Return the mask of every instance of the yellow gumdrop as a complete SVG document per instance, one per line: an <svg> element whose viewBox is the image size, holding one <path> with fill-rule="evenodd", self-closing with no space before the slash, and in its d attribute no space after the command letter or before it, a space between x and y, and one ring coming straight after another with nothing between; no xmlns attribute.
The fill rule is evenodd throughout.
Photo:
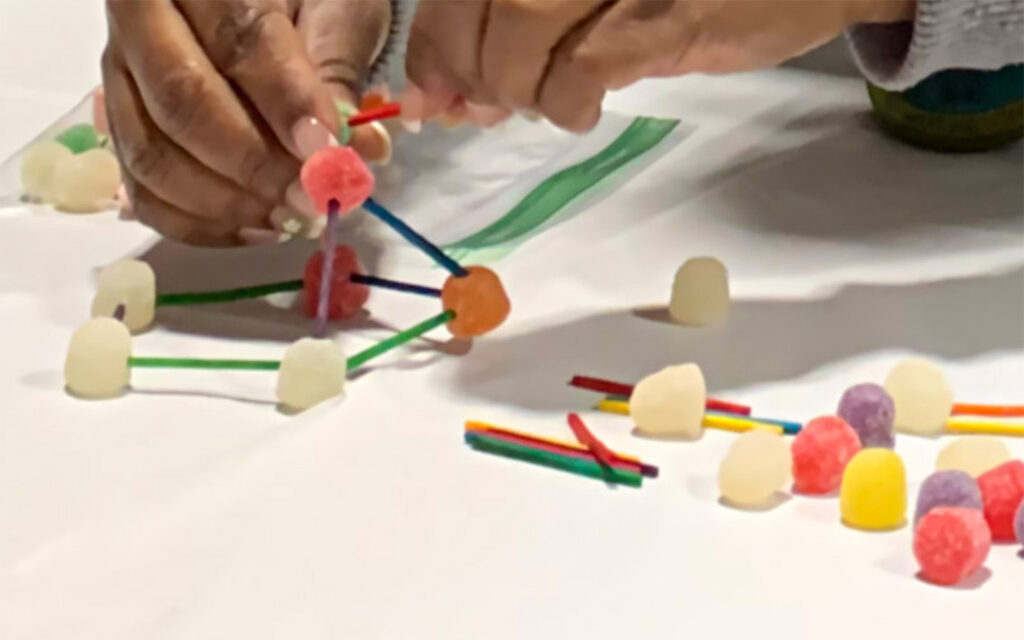
<svg viewBox="0 0 1024 640"><path fill-rule="evenodd" d="M851 527L867 530L892 530L903 526L906 521L907 493L906 474L902 460L894 451L882 448L869 448L861 451L852 458L845 468L840 491L840 509L843 523Z"/></svg>

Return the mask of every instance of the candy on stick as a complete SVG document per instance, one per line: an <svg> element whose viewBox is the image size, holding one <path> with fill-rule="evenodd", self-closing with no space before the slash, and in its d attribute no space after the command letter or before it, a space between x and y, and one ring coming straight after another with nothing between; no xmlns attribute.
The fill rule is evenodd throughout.
<svg viewBox="0 0 1024 640"><path fill-rule="evenodd" d="M699 257L687 260L676 272L672 289L669 307L670 316L678 324L690 326L704 326L721 322L727 316L730 306L730 299L727 270L721 262L712 257Z"/></svg>
<svg viewBox="0 0 1024 640"><path fill-rule="evenodd" d="M792 461L789 447L779 435L763 430L750 430L734 441L719 468L718 485L723 498L732 505L746 508L762 506L777 492L782 490L790 475Z"/></svg>
<svg viewBox="0 0 1024 640"><path fill-rule="evenodd" d="M1016 537L1014 530L1014 518L1024 498L1024 460L1011 460L979 476L977 480L982 496L985 517L991 531L993 540L1004 542L1013 541Z"/></svg>
<svg viewBox="0 0 1024 640"><path fill-rule="evenodd" d="M454 317L448 324L449 331L457 338L469 338L484 335L501 325L510 313L510 302L499 277L492 270L479 266L471 266L466 269L467 273L463 276L448 276L442 289L441 298L443 308L454 312Z"/></svg>
<svg viewBox="0 0 1024 640"><path fill-rule="evenodd" d="M929 512L936 507L959 507L975 509L981 512L983 508L982 495L977 483L974 478L962 471L956 470L936 471L926 479L919 490L915 511L914 522L916 523Z"/></svg>
<svg viewBox="0 0 1024 640"><path fill-rule="evenodd" d="M894 423L895 406L892 399L882 386L870 383L856 385L847 389L841 398L836 414L848 423L857 433L863 447L878 447L893 448L895 444Z"/></svg>
<svg viewBox="0 0 1024 640"><path fill-rule="evenodd" d="M137 260L125 259L106 266L100 272L97 279L97 290L92 302L91 313L92 317L110 317L119 306L123 307L123 321L130 331L138 332L148 327L153 322L156 302L156 283L154 271L147 263Z"/></svg>
<svg viewBox="0 0 1024 640"><path fill-rule="evenodd" d="M861 449L861 444L856 433L850 425L837 416L824 416L809 421L792 442L794 489L797 493L812 494L825 494L838 489L843 480L844 471L848 463Z"/></svg>
<svg viewBox="0 0 1024 640"><path fill-rule="evenodd" d="M350 247L342 245L335 248L327 308L328 317L333 320L348 318L357 314L365 306L370 294L370 289L365 283L354 281L353 276L364 270L354 250ZM303 305L307 316L317 317L320 298L324 257L323 251L316 251L307 262L304 271Z"/></svg>
<svg viewBox="0 0 1024 640"><path fill-rule="evenodd" d="M895 406L895 415L894 422L896 430L917 435L937 435L943 432L953 406L953 396L952 391L941 370L930 361L920 358L909 358L900 362L890 371L884 385L886 390L892 398Z"/></svg>
<svg viewBox="0 0 1024 640"><path fill-rule="evenodd" d="M309 338L304 338L289 346L280 364L276 391L278 402L287 408L299 410L304 410L342 393L346 374L346 359L341 350L333 341Z"/></svg>
<svg viewBox="0 0 1024 640"><path fill-rule="evenodd" d="M639 433L651 436L696 439L702 434L702 422L705 408L706 390L704 378L700 369L696 364L685 364L666 368L645 378L636 385L630 398L630 414Z"/></svg>
<svg viewBox="0 0 1024 640"><path fill-rule="evenodd" d="M977 477L997 466L1011 459L1010 453L1006 445L997 438L986 436L965 436L956 439L941 450L936 461L936 470L962 470L973 477Z"/></svg>
<svg viewBox="0 0 1024 640"><path fill-rule="evenodd" d="M889 449L873 448L863 450L856 454L845 467L840 492L840 509L843 523L854 528L866 530L892 530L905 525L907 492L905 468L902 461L896 453Z"/></svg>
<svg viewBox="0 0 1024 640"><path fill-rule="evenodd" d="M954 507L938 507L922 518L915 531L913 549L921 570L920 576L927 581L946 586L957 584L981 567L987 557L992 541L989 530L980 512L974 509Z"/></svg>
<svg viewBox="0 0 1024 640"><path fill-rule="evenodd" d="M131 354L131 334L123 323L113 318L94 318L79 327L72 336L64 365L64 377L66 388L75 396L92 399L110 398L121 394L130 382L129 358Z"/></svg>
<svg viewBox="0 0 1024 640"><path fill-rule="evenodd" d="M359 156L352 148L344 146L330 146L316 151L303 165L300 178L304 189L319 212L327 214L332 200L336 201L338 212L344 214L357 208L366 200L373 191L374 183L373 175Z"/></svg>

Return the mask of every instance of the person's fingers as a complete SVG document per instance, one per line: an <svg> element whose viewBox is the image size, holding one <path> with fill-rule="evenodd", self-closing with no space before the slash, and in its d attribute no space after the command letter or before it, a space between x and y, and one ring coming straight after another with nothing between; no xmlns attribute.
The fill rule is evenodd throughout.
<svg viewBox="0 0 1024 640"><path fill-rule="evenodd" d="M138 221L153 229L164 237L190 245L214 247L236 246L240 243L234 225L213 224L209 221L194 217L161 199L130 176L125 176L125 185L131 201L134 213Z"/></svg>
<svg viewBox="0 0 1024 640"><path fill-rule="evenodd" d="M599 18L595 16L584 25L562 40L554 52L549 66L541 82L535 109L555 125L574 132L586 132L593 128L600 119L601 107L605 93L601 76L601 58L593 40L587 38Z"/></svg>
<svg viewBox="0 0 1024 640"><path fill-rule="evenodd" d="M303 145L309 136L297 131L297 127L309 127L308 118L314 118L329 131L337 131L338 116L326 87L319 77L306 49L306 44L292 20L286 0L175 0L177 5L212 63L221 74L241 90L273 131L279 142L295 156L302 159L310 155L310 148Z"/></svg>
<svg viewBox="0 0 1024 640"><path fill-rule="evenodd" d="M187 23L172 4L166 1L108 0L109 23L112 33L137 84L147 111L158 128L190 155L203 164L266 200L279 201L288 185L298 175L299 161L272 137L265 135L258 117L253 115L239 99L226 79L220 76L195 39Z"/></svg>

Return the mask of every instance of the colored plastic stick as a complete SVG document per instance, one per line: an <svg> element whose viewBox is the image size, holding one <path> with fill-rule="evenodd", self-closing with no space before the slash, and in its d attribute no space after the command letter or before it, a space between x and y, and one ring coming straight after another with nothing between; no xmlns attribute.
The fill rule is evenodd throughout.
<svg viewBox="0 0 1024 640"><path fill-rule="evenodd" d="M434 288L413 284L381 278L374 276L359 274L352 274L349 280L356 283L420 295L439 298L442 290Z"/></svg>
<svg viewBox="0 0 1024 640"><path fill-rule="evenodd" d="M401 106L397 103L391 102L361 111L348 118L348 125L354 127L374 121L398 116L401 112Z"/></svg>
<svg viewBox="0 0 1024 640"><path fill-rule="evenodd" d="M436 246L419 234L372 198L368 198L363 204L363 208L394 230L406 240L427 254L438 264L457 277L465 277L468 273L465 269Z"/></svg>
<svg viewBox="0 0 1024 640"><path fill-rule="evenodd" d="M982 421L960 420L949 420L947 423L947 431L954 433L1009 436L1016 437L1024 437L1024 422L1002 422Z"/></svg>
<svg viewBox="0 0 1024 640"><path fill-rule="evenodd" d="M331 199L328 204L327 219L324 235L323 259L321 269L321 276L314 336L321 339L326 335L329 316L330 297L332 286L335 249L337 245L337 227L340 216L339 210L340 204L337 200Z"/></svg>
<svg viewBox="0 0 1024 640"><path fill-rule="evenodd" d="M156 297L156 307L207 304L229 302L257 298L276 293L285 292L301 291L303 287L303 281L299 279L269 284L218 291L161 294Z"/></svg>
<svg viewBox="0 0 1024 640"><path fill-rule="evenodd" d="M567 417L567 421L576 438L582 445L586 446L601 463L609 466L613 466L615 458L613 453L589 430L578 415L574 413L569 413Z"/></svg>
<svg viewBox="0 0 1024 640"><path fill-rule="evenodd" d="M592 377L575 375L569 382L570 386L628 398L632 394L633 386L626 384ZM708 397L705 404L705 409L749 416L752 409L748 406Z"/></svg>
<svg viewBox="0 0 1024 640"><path fill-rule="evenodd" d="M744 417L744 419L763 424L776 425L782 427L785 434L794 435L802 430L802 424L795 422L782 420L771 418L767 418L756 416ZM706 415L713 415L736 418L736 414L713 411L706 411Z"/></svg>
<svg viewBox="0 0 1024 640"><path fill-rule="evenodd" d="M467 429L468 432L481 434L508 442L569 457L592 461L599 462L589 450L562 447L546 442L509 434L498 431ZM616 468L641 474L647 477L656 477L645 470L643 466L634 462L623 460L616 460L612 466Z"/></svg>
<svg viewBox="0 0 1024 640"><path fill-rule="evenodd" d="M596 409L603 412L629 416L630 414L628 402L606 400L602 400L597 404Z"/></svg>
<svg viewBox="0 0 1024 640"><path fill-rule="evenodd" d="M994 405L972 404L957 403L953 405L952 415L957 416L963 415L997 417L1024 417L1024 406L1004 405Z"/></svg>
<svg viewBox="0 0 1024 640"><path fill-rule="evenodd" d="M261 370L265 371L278 370L281 362L277 360L241 360L219 359L181 358L151 357L130 357L128 363L130 367L141 368L167 368L200 369L241 370Z"/></svg>
<svg viewBox="0 0 1024 640"><path fill-rule="evenodd" d="M573 449L585 452L589 450L584 446L574 442L533 434L505 427L478 421L466 421L465 426L466 430L483 431L490 431L508 434L538 442L541 442L562 448ZM640 458L626 454L614 453L618 459L637 463L641 464Z"/></svg>
<svg viewBox="0 0 1024 640"><path fill-rule="evenodd" d="M435 328L444 324L453 318L455 314L449 310L441 313L395 335L365 350L354 355L347 360L347 368L349 372L360 367L370 360L379 356L418 337Z"/></svg>
<svg viewBox="0 0 1024 640"><path fill-rule="evenodd" d="M714 428L737 432L742 432L757 428L766 429L780 434L784 434L784 427L778 424L767 423L737 416L732 414L706 413L703 422L705 427ZM601 400L596 407L599 411L623 415L629 415L629 405L625 402Z"/></svg>

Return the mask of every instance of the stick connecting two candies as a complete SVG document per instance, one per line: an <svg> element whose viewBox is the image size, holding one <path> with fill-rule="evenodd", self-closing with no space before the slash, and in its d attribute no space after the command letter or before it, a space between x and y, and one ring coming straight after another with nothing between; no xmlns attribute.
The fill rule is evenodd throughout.
<svg viewBox="0 0 1024 640"><path fill-rule="evenodd" d="M308 259L302 278L220 291L157 293L156 276L148 264L137 260L123 260L105 267L100 274L89 321L75 331L68 349L64 371L66 389L75 396L96 399L120 396L129 386L132 369L149 368L278 371L276 397L281 406L301 411L342 393L347 373L443 324L457 338L480 337L501 325L510 313L510 302L498 275L482 266L463 267L371 197L374 187L374 176L351 146L332 146L318 151L303 164L300 181L318 211L327 217L322 248ZM158 307L223 303L290 291L302 293L304 312L315 320L313 336L293 343L279 360L180 358L137 356L132 352L132 335L150 327ZM384 223L450 273L440 289L367 275L352 247L337 244L337 226L341 217L360 208ZM441 299L441 312L383 341L347 358L334 341L326 338L329 321L352 317L362 309L370 296L370 286ZM396 105L386 104L349 117L349 126L399 114Z"/></svg>

